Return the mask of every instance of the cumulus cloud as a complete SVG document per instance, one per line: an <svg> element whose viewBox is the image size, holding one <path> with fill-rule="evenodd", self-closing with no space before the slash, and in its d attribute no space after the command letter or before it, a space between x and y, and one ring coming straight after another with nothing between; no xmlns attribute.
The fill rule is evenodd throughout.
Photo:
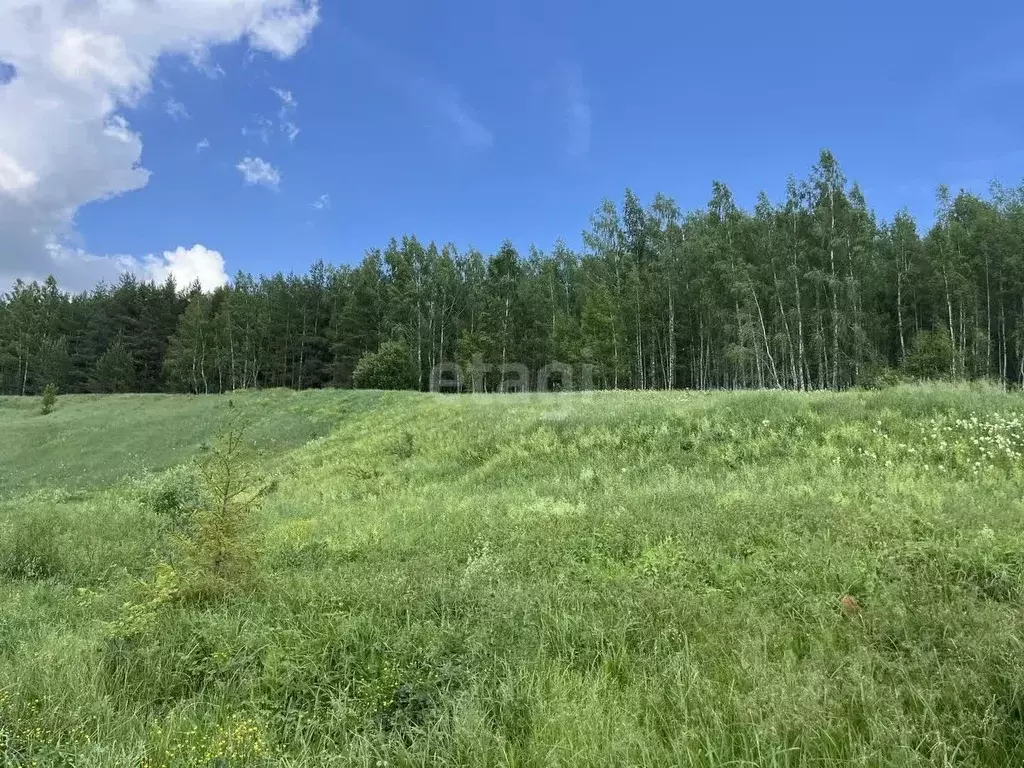
<svg viewBox="0 0 1024 768"><path fill-rule="evenodd" d="M225 285L229 280L222 255L218 251L207 249L204 245L197 244L188 249L180 247L173 251L165 251L161 257L149 256L141 261L145 276L162 283L171 275L179 286L184 287L198 281L206 291Z"/></svg>
<svg viewBox="0 0 1024 768"><path fill-rule="evenodd" d="M210 148L210 142L207 138L203 138L197 143L196 148L196 152L201 152Z"/></svg>
<svg viewBox="0 0 1024 768"><path fill-rule="evenodd" d="M150 175L141 165L142 140L118 111L149 93L154 69L163 55L182 55L195 62L209 61L208 50L217 45L244 39L253 49L286 59L300 49L318 21L317 0L178 0L174 2L34 0L0 1L0 60L5 64L0 79L0 280L56 274L61 281L84 273L102 277L134 260L123 256L97 257L73 247L75 213L81 206L145 187ZM134 261L152 268L151 258L168 260L167 255Z"/></svg>
<svg viewBox="0 0 1024 768"><path fill-rule="evenodd" d="M236 167L242 175L246 185L261 185L276 190L281 180L280 172L270 164L261 158L245 157Z"/></svg>
<svg viewBox="0 0 1024 768"><path fill-rule="evenodd" d="M314 1L304 7L293 0L277 0L277 2L269 2L257 3L263 6L262 13L254 25L250 36L254 48L275 53L285 57L293 55L306 41L319 20L319 10L318 3ZM191 0L190 4L203 5L202 0ZM245 6L251 6L253 2L246 2Z"/></svg>
<svg viewBox="0 0 1024 768"><path fill-rule="evenodd" d="M197 244L188 249L180 247L173 251L166 251L161 255L147 255L140 258L129 255L98 256L79 249L62 246L51 246L46 264L50 268L48 272L29 271L15 275L0 275L6 279L3 291L18 277L27 280L44 280L47 274L57 274L61 287L72 292L86 291L99 283L115 284L123 273L133 273L137 278L163 283L170 275L181 289L198 280L205 290L211 290L228 282L224 259L219 252Z"/></svg>

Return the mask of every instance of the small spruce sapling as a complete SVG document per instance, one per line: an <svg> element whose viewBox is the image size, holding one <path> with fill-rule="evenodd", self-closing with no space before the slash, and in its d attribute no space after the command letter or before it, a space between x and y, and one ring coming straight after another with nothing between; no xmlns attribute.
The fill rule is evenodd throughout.
<svg viewBox="0 0 1024 768"><path fill-rule="evenodd" d="M248 455L244 441L245 423L231 402L228 415L221 433L210 450L210 455L198 466L204 493L202 507L194 512L188 533L180 539L193 581L193 589L197 597L216 597L252 584L255 578L261 536L258 512L265 498L274 489L275 483L266 481Z"/></svg>
<svg viewBox="0 0 1024 768"><path fill-rule="evenodd" d="M48 383L43 391L42 400L42 407L41 411L42 415L47 415L53 412L56 405L58 392L56 386L52 383Z"/></svg>

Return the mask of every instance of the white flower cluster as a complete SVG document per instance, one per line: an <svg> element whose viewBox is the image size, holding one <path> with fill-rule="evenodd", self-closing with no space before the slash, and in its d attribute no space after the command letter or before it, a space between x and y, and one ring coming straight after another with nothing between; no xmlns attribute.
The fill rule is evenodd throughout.
<svg viewBox="0 0 1024 768"><path fill-rule="evenodd" d="M877 441L874 447L859 449L858 454L869 460L879 460L879 454L892 455L905 461L909 459L923 463L926 470L935 469L939 471L954 470L979 474L988 470L1010 470L1024 457L1024 418L1019 412L979 414L973 413L968 417L938 416L921 425L917 435L897 438L885 430L879 421L872 432Z"/></svg>

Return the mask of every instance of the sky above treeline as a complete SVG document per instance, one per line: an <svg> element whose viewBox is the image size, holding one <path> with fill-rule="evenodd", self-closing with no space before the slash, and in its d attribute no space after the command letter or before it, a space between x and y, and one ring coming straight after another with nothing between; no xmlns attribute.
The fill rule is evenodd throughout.
<svg viewBox="0 0 1024 768"><path fill-rule="evenodd" d="M561 237L573 248L603 197L619 199L628 185L645 201L662 191L688 210L705 205L714 179L728 183L740 204L751 208L760 189L782 200L788 175L804 176L823 148L830 148L882 219L906 206L924 228L932 221L937 184L984 193L993 178L1014 186L1024 175L1024 4L920 2L686 4L657 0L630 3L550 2L485 3L456 0L436 4L399 0L357 4L303 0L135 0L94 2L13 0L0 8L0 291L18 277L40 279L51 273L69 290L84 289L128 269L145 278L199 281L211 289L239 270L260 273L303 271L315 260L349 264L402 233L491 252L507 237L520 248L549 248Z"/></svg>

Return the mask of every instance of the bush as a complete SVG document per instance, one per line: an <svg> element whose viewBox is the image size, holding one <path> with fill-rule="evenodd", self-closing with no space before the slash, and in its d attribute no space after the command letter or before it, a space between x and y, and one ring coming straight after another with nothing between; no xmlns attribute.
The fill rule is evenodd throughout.
<svg viewBox="0 0 1024 768"><path fill-rule="evenodd" d="M912 347L904 362L904 371L908 376L918 379L948 379L951 375L954 353L951 339L947 332L940 330L918 332L913 341Z"/></svg>
<svg viewBox="0 0 1024 768"><path fill-rule="evenodd" d="M411 354L407 345L398 341L390 341L381 345L378 351L364 354L357 363L353 376L354 387L361 389L404 390L416 388L416 371L411 359Z"/></svg>
<svg viewBox="0 0 1024 768"><path fill-rule="evenodd" d="M42 400L42 415L48 415L54 410L57 400L57 387L52 383L48 383L43 391Z"/></svg>
<svg viewBox="0 0 1024 768"><path fill-rule="evenodd" d="M186 536L198 512L208 504L204 491L201 477L194 463L170 469L144 488L142 495L142 503L159 517L163 530Z"/></svg>
<svg viewBox="0 0 1024 768"><path fill-rule="evenodd" d="M858 385L866 389L878 390L897 386L905 382L905 377L901 375L900 371L882 364L869 364L864 367Z"/></svg>

